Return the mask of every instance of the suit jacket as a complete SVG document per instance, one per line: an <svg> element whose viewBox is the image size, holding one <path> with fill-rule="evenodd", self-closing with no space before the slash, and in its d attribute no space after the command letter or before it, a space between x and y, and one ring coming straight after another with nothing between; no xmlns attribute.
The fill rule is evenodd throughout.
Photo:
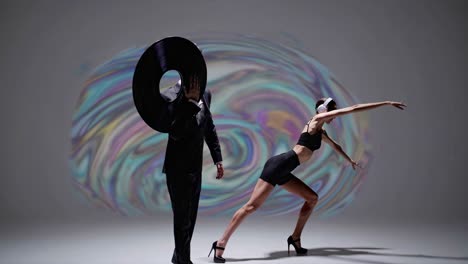
<svg viewBox="0 0 468 264"><path fill-rule="evenodd" d="M184 97L180 84L163 91L162 95L167 100L172 101L170 109L171 113L174 117L174 121L171 126L169 132L169 136L163 169L163 173L193 173L202 172L204 140L207 143L213 160L215 164L223 160L216 130L209 107L211 102L211 94L207 89L202 97L203 107L200 108L192 102L188 102Z"/></svg>

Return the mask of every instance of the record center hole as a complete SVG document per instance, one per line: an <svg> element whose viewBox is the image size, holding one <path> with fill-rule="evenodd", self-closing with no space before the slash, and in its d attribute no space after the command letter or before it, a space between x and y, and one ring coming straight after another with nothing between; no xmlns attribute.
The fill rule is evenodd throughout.
<svg viewBox="0 0 468 264"><path fill-rule="evenodd" d="M159 84L159 89L160 93L161 93L171 87L176 85L177 83L181 78L177 70L170 70L166 72L165 72L161 78Z"/></svg>

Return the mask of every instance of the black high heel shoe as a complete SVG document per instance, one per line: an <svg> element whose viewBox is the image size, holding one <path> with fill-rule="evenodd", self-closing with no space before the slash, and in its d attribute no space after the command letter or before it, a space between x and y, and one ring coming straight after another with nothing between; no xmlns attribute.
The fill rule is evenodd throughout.
<svg viewBox="0 0 468 264"><path fill-rule="evenodd" d="M295 240L291 237L293 236L289 236L287 240L288 246L288 257L290 254L290 245L294 245L293 246L296 252L296 254L300 254L301 255L306 254L308 250L304 248L300 247L295 244L295 242L299 242L301 240L299 239Z"/></svg>
<svg viewBox="0 0 468 264"><path fill-rule="evenodd" d="M214 241L212 245L211 249L208 256L208 258L213 250L214 250L214 254L213 261L216 263L225 263L225 259L217 256L216 251L218 249L223 250L226 248L222 247L218 247L217 245L217 241Z"/></svg>

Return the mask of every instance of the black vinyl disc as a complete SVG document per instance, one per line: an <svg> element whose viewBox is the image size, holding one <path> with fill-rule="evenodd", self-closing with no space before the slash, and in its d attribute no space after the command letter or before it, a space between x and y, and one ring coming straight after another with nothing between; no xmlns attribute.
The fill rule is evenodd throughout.
<svg viewBox="0 0 468 264"><path fill-rule="evenodd" d="M166 101L160 94L159 84L162 77L167 71L174 70L178 72L181 77L182 87L188 92L194 92L199 95L198 100L203 94L206 86L207 74L206 64L200 50L193 42L181 37L167 37L153 44L147 48L140 58L135 69L133 80L133 99L138 112L144 121L152 128L163 133L167 132L172 121L170 113L171 104L176 103L177 100L173 102Z"/></svg>

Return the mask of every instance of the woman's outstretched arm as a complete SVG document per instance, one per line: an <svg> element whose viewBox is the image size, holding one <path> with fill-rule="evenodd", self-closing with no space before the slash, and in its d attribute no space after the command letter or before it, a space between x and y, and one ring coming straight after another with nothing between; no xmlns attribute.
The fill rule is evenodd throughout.
<svg viewBox="0 0 468 264"><path fill-rule="evenodd" d="M346 160L350 162L354 170L356 167L360 167L357 162L356 162L349 157L343 150L342 148L339 144L329 137L325 130L323 130L322 137L323 140L328 144L336 151L343 156Z"/></svg>
<svg viewBox="0 0 468 264"><path fill-rule="evenodd" d="M386 101L384 102L369 103L361 104L357 104L352 106L339 109L319 114L318 113L315 117L317 121L323 120L329 118L333 118L344 115L352 113L360 112L369 110L383 106L388 105L389 105L393 106L402 110L406 107L406 105L400 102Z"/></svg>

